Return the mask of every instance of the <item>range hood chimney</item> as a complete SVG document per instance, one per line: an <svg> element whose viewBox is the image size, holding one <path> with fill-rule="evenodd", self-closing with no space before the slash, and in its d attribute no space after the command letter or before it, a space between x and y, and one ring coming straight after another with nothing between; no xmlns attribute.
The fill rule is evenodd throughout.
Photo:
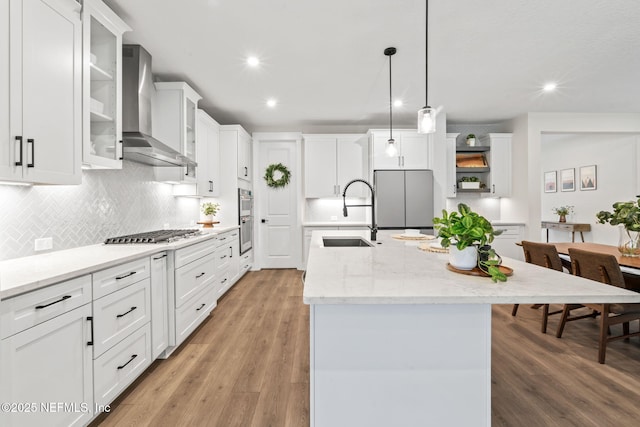
<svg viewBox="0 0 640 427"><path fill-rule="evenodd" d="M152 137L152 101L155 91L151 70L151 55L139 45L123 45L123 77L122 81L123 103L123 155L124 159L155 166L186 166L195 167L197 164L177 151L158 140Z"/></svg>

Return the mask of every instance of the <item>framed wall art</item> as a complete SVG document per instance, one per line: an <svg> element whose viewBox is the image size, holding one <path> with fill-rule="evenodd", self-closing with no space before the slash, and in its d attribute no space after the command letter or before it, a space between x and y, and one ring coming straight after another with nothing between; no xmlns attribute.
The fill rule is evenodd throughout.
<svg viewBox="0 0 640 427"><path fill-rule="evenodd" d="M547 193L557 192L557 176L556 171L550 171L544 173L544 192Z"/></svg>
<svg viewBox="0 0 640 427"><path fill-rule="evenodd" d="M582 191L597 190L597 172L596 165L591 165L587 166L580 167L579 171L580 175L580 190Z"/></svg>
<svg viewBox="0 0 640 427"><path fill-rule="evenodd" d="M573 168L561 170L560 177L560 184L562 192L575 191L575 169Z"/></svg>

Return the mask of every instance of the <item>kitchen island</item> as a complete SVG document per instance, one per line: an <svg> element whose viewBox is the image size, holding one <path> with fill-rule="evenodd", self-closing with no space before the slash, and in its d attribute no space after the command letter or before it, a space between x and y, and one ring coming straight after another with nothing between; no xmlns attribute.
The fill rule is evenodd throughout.
<svg viewBox="0 0 640 427"><path fill-rule="evenodd" d="M415 242L402 242L390 237L397 232L381 231L373 247L324 247L322 236L350 236L368 239L369 231L329 230L313 232L304 290L304 302L310 305L310 392L311 426L485 426L491 425L491 304L611 302L640 302L640 294L506 258L502 263L514 269L514 273L506 283L494 283L488 278L458 274L446 269L448 255L421 251Z"/></svg>

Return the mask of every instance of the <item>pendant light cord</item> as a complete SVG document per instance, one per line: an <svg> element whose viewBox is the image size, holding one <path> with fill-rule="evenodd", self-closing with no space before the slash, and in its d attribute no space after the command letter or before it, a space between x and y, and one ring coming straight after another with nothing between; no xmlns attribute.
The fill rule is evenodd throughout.
<svg viewBox="0 0 640 427"><path fill-rule="evenodd" d="M392 108L393 104L392 97L392 68L391 63L392 57L393 56L389 55L389 84L390 104L390 140L393 140L392 129Z"/></svg>
<svg viewBox="0 0 640 427"><path fill-rule="evenodd" d="M426 9L425 18L426 23L425 38L425 108L429 106L428 101L428 26L429 22L428 18L429 14L429 1L425 0L426 6L425 11Z"/></svg>

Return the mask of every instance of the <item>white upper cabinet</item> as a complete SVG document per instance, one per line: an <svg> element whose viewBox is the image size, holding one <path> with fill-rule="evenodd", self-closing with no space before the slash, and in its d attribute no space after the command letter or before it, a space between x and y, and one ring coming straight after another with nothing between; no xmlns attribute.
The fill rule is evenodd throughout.
<svg viewBox="0 0 640 427"><path fill-rule="evenodd" d="M196 123L197 133L196 158L198 165L196 168L196 184L192 184L178 185L174 186L174 195L179 196L206 197L218 197L220 194L220 166L219 133L220 125L203 110L198 110Z"/></svg>
<svg viewBox="0 0 640 427"><path fill-rule="evenodd" d="M152 129L153 137L179 152L183 155L196 162L196 127L197 102L202 98L187 84L183 82L155 82L156 94L152 104ZM196 174L195 167L155 167L156 180L177 183L185 182L190 183L196 183Z"/></svg>
<svg viewBox="0 0 640 427"><path fill-rule="evenodd" d="M336 197L341 196L346 184L353 179L368 179L368 141L366 135L360 134L309 134L304 136L305 193L305 198ZM365 195L362 186L357 186L349 196L360 197Z"/></svg>
<svg viewBox="0 0 640 427"><path fill-rule="evenodd" d="M373 154L372 159L372 170L383 169L432 169L432 160L433 156L432 139L430 135L418 134L416 130L394 130L393 134L397 150L397 155L389 157L386 153L386 149L390 134L388 129L386 130L370 130L369 132L371 145Z"/></svg>
<svg viewBox="0 0 640 427"><path fill-rule="evenodd" d="M235 164L236 174L237 178L251 183L252 177L252 138L246 130L239 125L224 125L220 127L220 150L226 154L221 155L220 162L226 165L225 169L231 174L234 168L231 164ZM234 180L232 187L237 191L237 180ZM236 198L237 194L233 196Z"/></svg>
<svg viewBox="0 0 640 427"><path fill-rule="evenodd" d="M446 178L445 197L450 198L455 198L457 194L456 164L456 141L459 133L447 133L446 138Z"/></svg>
<svg viewBox="0 0 640 427"><path fill-rule="evenodd" d="M239 127L237 138L238 136L238 178L250 182L252 181L252 137L243 129Z"/></svg>
<svg viewBox="0 0 640 427"><path fill-rule="evenodd" d="M491 169L490 176L490 182L489 195L496 197L507 197L511 196L512 188L512 133L491 133L487 135L486 140L491 148L489 156L489 165Z"/></svg>
<svg viewBox="0 0 640 427"><path fill-rule="evenodd" d="M100 0L85 0L83 10L83 163L90 167L121 169L122 164L122 33L132 30L119 17Z"/></svg>
<svg viewBox="0 0 640 427"><path fill-rule="evenodd" d="M1 27L5 29L0 36L0 55L5 66L0 70L0 143L0 180L48 184L79 184L81 180L82 92L82 36L79 4L73 0L11 0L1 2L0 11Z"/></svg>

